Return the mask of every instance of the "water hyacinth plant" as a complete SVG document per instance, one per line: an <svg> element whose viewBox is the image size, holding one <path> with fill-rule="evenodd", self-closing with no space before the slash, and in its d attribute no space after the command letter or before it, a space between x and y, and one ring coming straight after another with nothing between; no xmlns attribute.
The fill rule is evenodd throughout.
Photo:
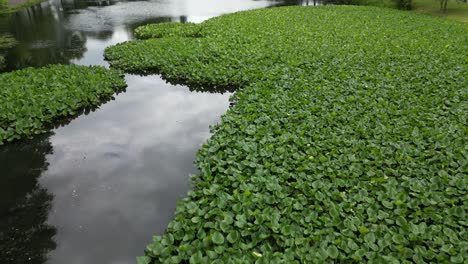
<svg viewBox="0 0 468 264"><path fill-rule="evenodd" d="M139 39L144 39L166 37L172 36L187 37L196 37L200 36L199 32L201 28L198 24L190 23L183 23L163 22L165 23L154 24L150 24L138 27L135 31L135 36Z"/></svg>
<svg viewBox="0 0 468 264"><path fill-rule="evenodd" d="M156 236L146 249L146 255L137 259L141 263L286 263L360 262L379 263L466 263L468 243L466 212L468 205L467 165L468 61L468 25L395 10L371 7L326 6L322 7L286 7L240 12L211 19L199 25L199 36L187 38L184 33L176 34L169 25L147 26L148 31L154 30L160 38L132 41L107 48L105 55L113 66L130 72L161 73L167 78L205 87L228 85L239 87L232 99L236 104L222 117L222 122L212 128L213 135L198 153L196 162L201 172L193 181L193 191L177 206L175 218L169 225L165 234Z"/></svg>
<svg viewBox="0 0 468 264"><path fill-rule="evenodd" d="M52 125L54 120L64 117L76 115L80 109L98 107L103 101L111 99L115 92L123 90L126 86L123 76L118 70L108 70L103 67L96 66L52 65L44 68L28 68L8 73L0 74L0 144L44 132L47 125Z"/></svg>

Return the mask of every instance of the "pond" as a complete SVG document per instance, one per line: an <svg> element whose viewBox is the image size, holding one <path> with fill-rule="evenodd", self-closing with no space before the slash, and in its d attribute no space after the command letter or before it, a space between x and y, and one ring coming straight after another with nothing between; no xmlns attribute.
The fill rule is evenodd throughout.
<svg viewBox="0 0 468 264"><path fill-rule="evenodd" d="M200 146L210 135L208 126L216 124L229 107L230 91L192 91L188 87L168 84L159 76L146 76L126 75L127 89L95 111L83 115L44 134L31 139L0 146L0 263L132 263L143 251L153 234L162 234L173 216L176 202L185 196L190 186L189 176L198 173L193 161ZM103 51L106 46L133 39L133 29L144 24L170 21L200 22L217 15L248 9L299 3L295 1L262 1L240 0L230 1L208 0L156 0L152 1L70 0L50 0L17 13L0 17L0 33L11 33L20 43L6 54L6 71L32 66L36 67L52 64L108 65L103 59Z"/></svg>

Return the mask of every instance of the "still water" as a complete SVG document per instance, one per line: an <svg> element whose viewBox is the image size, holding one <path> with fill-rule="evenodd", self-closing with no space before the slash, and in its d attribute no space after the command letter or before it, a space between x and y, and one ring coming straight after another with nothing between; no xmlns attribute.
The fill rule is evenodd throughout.
<svg viewBox="0 0 468 264"><path fill-rule="evenodd" d="M134 263L136 256L140 256L153 234L161 234L173 216L176 202L185 196L189 188L189 175L198 173L193 161L200 145L210 136L209 126L216 124L229 106L230 91L192 91L187 87L168 84L158 76L146 76L126 75L127 89L95 111L85 114L35 138L0 146L0 263L68 263ZM200 22L217 15L248 9L298 3L293 1L211 0L155 0L151 1L67 0L50 0L12 15L0 17L0 33L11 33L20 43L6 54L7 70L58 63L108 66L103 59L103 50L107 46L132 39L133 29L144 24L170 21Z"/></svg>

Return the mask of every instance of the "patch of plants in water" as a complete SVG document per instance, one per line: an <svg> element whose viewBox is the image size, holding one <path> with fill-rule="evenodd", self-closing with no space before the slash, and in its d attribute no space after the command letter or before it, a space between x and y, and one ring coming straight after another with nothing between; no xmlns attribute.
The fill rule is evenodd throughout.
<svg viewBox="0 0 468 264"><path fill-rule="evenodd" d="M167 37L173 36L184 37L200 37L200 31L201 27L197 24L193 23L185 23L163 22L165 23L154 24L150 24L138 27L135 31L135 36L139 39L145 39Z"/></svg>
<svg viewBox="0 0 468 264"><path fill-rule="evenodd" d="M51 124L58 119L76 115L78 111L99 106L103 101L111 99L114 93L123 90L126 86L121 72L116 70L108 70L103 67L95 66L55 65L42 68L28 68L12 72L0 74L0 144L22 138L45 132L46 126Z"/></svg>
<svg viewBox="0 0 468 264"><path fill-rule="evenodd" d="M466 214L468 206L467 145L468 82L466 74L468 66L467 25L395 10L370 7L327 6L323 7L290 7L256 10L217 17L200 24L201 38L179 37L173 34L156 39L131 41L108 48L105 53L112 66L129 71L157 72L196 85L231 85L241 87L231 99L236 103L222 118L222 122L212 128L213 135L198 153L196 162L201 173L193 179L193 191L177 206L175 218L169 225L165 234L156 236L146 249L146 256L138 258L139 263L310 263L333 262L404 263L463 263L467 261L468 240Z"/></svg>

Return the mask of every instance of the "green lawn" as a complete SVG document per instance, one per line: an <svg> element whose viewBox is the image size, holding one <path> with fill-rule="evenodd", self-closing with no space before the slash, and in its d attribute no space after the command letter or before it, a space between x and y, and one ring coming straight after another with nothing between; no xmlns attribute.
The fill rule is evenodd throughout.
<svg viewBox="0 0 468 264"><path fill-rule="evenodd" d="M151 39L131 41L108 48L104 54L113 66L130 72L159 73L172 82L180 82L199 87L240 87L232 98L235 103L212 130L213 135L198 153L196 161L201 173L193 179L193 191L177 206L176 215L164 235L155 236L139 263L274 263L351 263L466 262L468 246L466 211L468 205L467 148L468 131L467 24L387 8L347 6L326 6L322 7L283 7L241 12L214 18L197 25L151 25L138 29L138 36Z"/></svg>

